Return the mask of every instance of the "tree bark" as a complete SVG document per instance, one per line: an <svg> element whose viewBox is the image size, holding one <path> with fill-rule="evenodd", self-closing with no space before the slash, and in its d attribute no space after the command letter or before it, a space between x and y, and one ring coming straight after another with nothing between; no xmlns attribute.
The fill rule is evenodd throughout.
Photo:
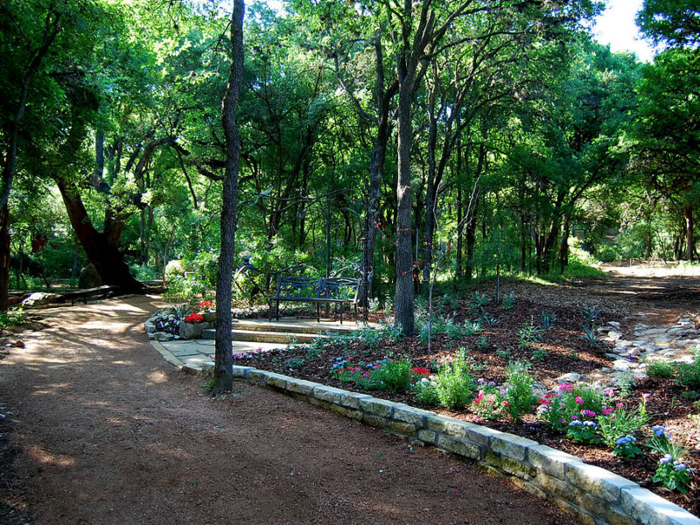
<svg viewBox="0 0 700 525"><path fill-rule="evenodd" d="M9 301L8 297L9 287L10 253L9 218L9 209L7 201L0 209L0 312L7 312L9 305Z"/></svg>
<svg viewBox="0 0 700 525"><path fill-rule="evenodd" d="M114 235L113 231L106 230L102 232L97 231L92 224L86 209L75 186L64 180L60 179L56 181L66 208L71 224L90 262L94 264L104 284L118 286L121 293L141 293L144 289L143 285L132 276L119 248L119 236ZM118 231L124 226L118 226Z"/></svg>
<svg viewBox="0 0 700 525"><path fill-rule="evenodd" d="M236 119L236 110L242 83L244 54L243 39L243 20L245 12L244 0L234 0L231 29L232 52L228 86L223 102L222 122L225 136L226 163L223 185L223 199L221 217L221 247L218 265L216 313L215 358L213 396L232 390L233 386L232 323L232 294L231 290L235 252L236 217L238 178L240 155L240 139Z"/></svg>
<svg viewBox="0 0 700 525"><path fill-rule="evenodd" d="M686 257L689 262L692 262L694 259L694 248L695 244L694 237L694 231L693 210L691 205L686 205L684 208L685 230L686 236Z"/></svg>

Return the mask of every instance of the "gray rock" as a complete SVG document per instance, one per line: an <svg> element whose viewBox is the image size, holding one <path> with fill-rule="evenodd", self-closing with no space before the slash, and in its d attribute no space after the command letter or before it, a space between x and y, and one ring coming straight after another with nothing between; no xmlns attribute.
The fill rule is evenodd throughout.
<svg viewBox="0 0 700 525"><path fill-rule="evenodd" d="M616 341L621 339L624 337L622 333L617 331L611 330L608 333L608 339L612 341Z"/></svg>
<svg viewBox="0 0 700 525"><path fill-rule="evenodd" d="M41 292L37 292L32 294L21 302L22 307L31 308L39 308L55 302L61 297L58 294Z"/></svg>
<svg viewBox="0 0 700 525"><path fill-rule="evenodd" d="M626 360L618 360L613 363L613 369L614 371L625 372L630 371L631 367L631 363Z"/></svg>
<svg viewBox="0 0 700 525"><path fill-rule="evenodd" d="M209 323L204 322L198 323L189 323L181 321L179 325L179 332L180 338L185 340L196 339L201 339L203 330L209 328Z"/></svg>
<svg viewBox="0 0 700 525"><path fill-rule="evenodd" d="M579 381L581 377L581 374L576 374L578 373L570 372L572 373L565 374L557 378L555 381L559 383L575 383Z"/></svg>
<svg viewBox="0 0 700 525"><path fill-rule="evenodd" d="M144 325L147 333L155 333L156 330L155 325L153 322L149 321L147 321Z"/></svg>
<svg viewBox="0 0 700 525"><path fill-rule="evenodd" d="M153 334L153 339L157 341L161 341L165 342L172 341L174 338L173 334L171 334L164 332L155 332L157 333Z"/></svg>
<svg viewBox="0 0 700 525"><path fill-rule="evenodd" d="M79 288L85 289L88 288L93 288L97 287L102 286L103 282L95 266L91 263L84 267L81 271L79 277Z"/></svg>
<svg viewBox="0 0 700 525"><path fill-rule="evenodd" d="M613 321L611 321L607 324L617 329L619 329L621 328L621 324L619 322Z"/></svg>

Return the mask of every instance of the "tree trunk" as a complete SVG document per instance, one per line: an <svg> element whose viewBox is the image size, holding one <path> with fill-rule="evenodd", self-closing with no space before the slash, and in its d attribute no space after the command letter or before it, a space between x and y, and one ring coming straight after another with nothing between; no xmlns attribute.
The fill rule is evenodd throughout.
<svg viewBox="0 0 700 525"><path fill-rule="evenodd" d="M4 313L8 311L9 303L8 295L9 289L10 252L9 217L9 209L7 201L0 209L0 313Z"/></svg>
<svg viewBox="0 0 700 525"><path fill-rule="evenodd" d="M560 250L560 273L563 274L565 269L568 264L569 260L569 251L568 244L570 225L568 216L564 218L562 238Z"/></svg>
<svg viewBox="0 0 700 525"><path fill-rule="evenodd" d="M410 154L412 139L412 120L413 82L404 82L399 89L398 139L397 229L395 317L397 326L401 326L403 334L409 336L414 333L414 303L412 236L412 199Z"/></svg>
<svg viewBox="0 0 700 525"><path fill-rule="evenodd" d="M686 205L684 208L685 228L686 238L686 257L689 262L692 262L694 259L694 248L695 244L694 239L694 230L693 211L691 205Z"/></svg>
<svg viewBox="0 0 700 525"><path fill-rule="evenodd" d="M72 226L90 262L94 264L104 284L118 286L121 293L141 293L144 289L143 285L132 276L119 248L119 236L115 232L121 232L122 226L116 225L114 230L99 232L93 227L87 212L75 186L59 179L57 185L60 191Z"/></svg>
<svg viewBox="0 0 700 525"><path fill-rule="evenodd" d="M221 248L218 265L217 285L215 351L214 384L211 394L216 395L233 390L232 322L232 295L231 291L235 250L236 219L238 176L240 153L240 140L236 119L236 110L242 82L244 53L243 40L243 21L245 9L244 0L234 0L231 29L232 52L229 81L223 103L222 121L225 138L226 162L223 186L223 197L221 217Z"/></svg>

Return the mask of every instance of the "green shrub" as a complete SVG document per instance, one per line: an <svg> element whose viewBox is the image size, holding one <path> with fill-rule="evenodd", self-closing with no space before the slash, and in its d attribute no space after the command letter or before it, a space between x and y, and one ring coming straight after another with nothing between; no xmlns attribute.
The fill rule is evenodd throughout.
<svg viewBox="0 0 700 525"><path fill-rule="evenodd" d="M672 378L674 375L674 368L671 364L664 362L660 362L656 361L649 364L647 368L647 376L654 378Z"/></svg>
<svg viewBox="0 0 700 525"><path fill-rule="evenodd" d="M535 379L528 372L529 364L521 362L510 363L507 373L507 379L505 385L506 392L505 395L504 411L509 415L514 422L518 423L522 422L522 416L530 412L536 401L536 397L531 389Z"/></svg>
<svg viewBox="0 0 700 525"><path fill-rule="evenodd" d="M473 382L470 363L464 350L460 348L459 357L439 367L439 372L430 379L425 379L415 385L413 391L417 398L423 402L441 405L450 408L462 408L469 404L472 396Z"/></svg>
<svg viewBox="0 0 700 525"><path fill-rule="evenodd" d="M618 403L614 409L606 409L598 418L598 429L603 443L610 447L615 447L617 441L622 438L628 435L632 435L648 422L645 399L642 402L635 410L630 410L621 403Z"/></svg>

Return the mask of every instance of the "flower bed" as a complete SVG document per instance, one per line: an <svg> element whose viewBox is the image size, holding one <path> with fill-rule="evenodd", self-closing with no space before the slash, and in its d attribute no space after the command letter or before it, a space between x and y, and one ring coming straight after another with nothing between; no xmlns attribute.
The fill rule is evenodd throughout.
<svg viewBox="0 0 700 525"><path fill-rule="evenodd" d="M361 334L354 339L338 339L324 346L319 344L309 349L297 348L253 356L238 355L237 363L360 392L371 392L376 396L433 410L464 421L480 423L550 445L620 474L696 513L700 513L700 494L696 477L691 473L686 481L682 475L665 475L669 462L659 463L670 452L677 473L700 470L700 424L690 417L697 409L687 400L688 388L676 385L673 379L642 379L635 384L609 385L591 380L593 370L611 364L603 344L591 346L581 335L581 325L588 320L578 311L558 310L555 327L541 332L538 341L532 337L532 328L524 339L517 328L535 317L534 308L523 301L508 313L493 307L484 309L486 314L499 318L499 322L472 331L477 320L466 316L451 323L433 341L431 353L419 338L403 341L388 328L381 334ZM662 450L648 445L658 424L670 429L673 441L683 437L688 452ZM586 385L569 385L556 380L571 372L588 375ZM545 361L537 360L537 350L548 352ZM384 389L382 382L393 385ZM486 336L487 346L480 339Z"/></svg>

